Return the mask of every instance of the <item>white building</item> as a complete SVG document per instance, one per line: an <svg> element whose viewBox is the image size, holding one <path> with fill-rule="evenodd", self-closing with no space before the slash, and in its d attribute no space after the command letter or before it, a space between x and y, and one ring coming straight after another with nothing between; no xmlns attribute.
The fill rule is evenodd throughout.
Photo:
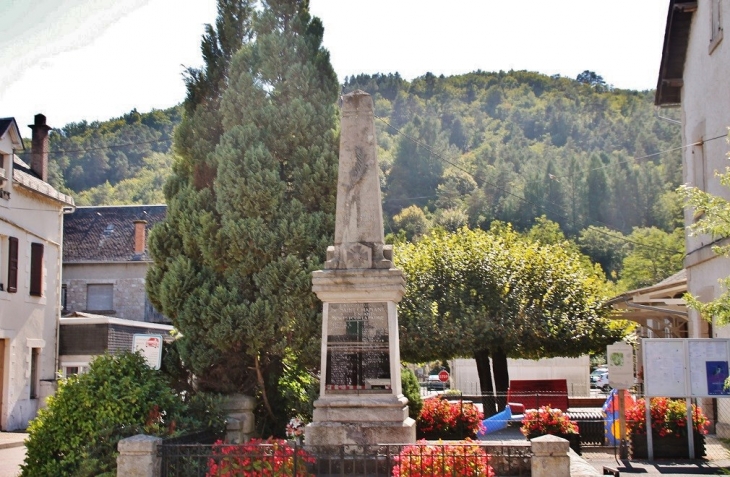
<svg viewBox="0 0 730 477"><path fill-rule="evenodd" d="M44 398L53 392L57 363L57 337L60 312L60 300L63 215L74 210L74 202L72 198L57 191L48 184L48 128L45 116L36 114L33 129L33 138L29 164L14 154L24 149L19 128L14 118L0 119L0 430L23 429L35 415Z"/></svg>
<svg viewBox="0 0 730 477"><path fill-rule="evenodd" d="M730 39L723 40L725 25L730 32L730 3L725 0L704 0L697 2L670 0L655 103L661 107L681 106L681 129L683 149L683 176L685 182L712 194L730 199L730 190L723 186L714 175L715 171L724 171L729 164L727 136L730 123L730 89L727 82L730 77ZM711 301L723 292L717 279L730 275L730 260L715 255L711 247L717 243L711 236L686 237L687 255L685 261L688 291L703 301ZM688 319L688 338L715 337L730 338L730 329L717 327L700 318L696 311L690 309ZM730 399L715 400L717 419L716 433L722 437L730 437ZM685 225L691 225L695 219L695 211L687 209L685 213Z"/></svg>

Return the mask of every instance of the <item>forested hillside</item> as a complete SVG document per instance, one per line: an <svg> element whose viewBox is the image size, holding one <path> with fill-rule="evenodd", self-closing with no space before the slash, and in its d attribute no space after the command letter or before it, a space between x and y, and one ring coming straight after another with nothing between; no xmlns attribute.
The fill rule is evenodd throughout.
<svg viewBox="0 0 730 477"><path fill-rule="evenodd" d="M512 223L517 230L528 230L543 216L555 223L610 275L616 277L626 256L637 251L636 243L640 243L647 260L672 265L627 284L631 286L650 284L681 267L682 239L676 228L681 225L681 206L675 191L681 180L680 126L658 116L653 105L653 91L614 90L598 75L588 71L573 79L522 71L489 73L479 72L443 78L428 74L409 82L396 75L360 75L344 79L343 92L362 89L374 95L387 234L409 240L438 225L453 231L463 225L485 228L494 220ZM123 117L104 122L70 124L52 133L52 173L54 185L72 194L81 205L163 202L162 187L173 162L171 144L172 130L180 120L180 106L166 110L141 114L134 110ZM637 261L636 273L645 273L646 262ZM674 111L661 110L661 116L673 116Z"/></svg>
<svg viewBox="0 0 730 477"><path fill-rule="evenodd" d="M518 230L527 228L543 213L571 236L593 224L628 233L636 226L673 229L678 210L672 193L681 180L681 152L663 152L680 146L679 126L657 118L653 105L653 93L609 89L597 76L584 75L594 80L584 82L527 72L475 73L442 79L428 74L409 83L396 76L360 76L346 79L345 90L364 89L375 96L381 163L384 174L384 207L391 216L412 205L435 211L435 220L445 225L457 222L483 227L493 219L512 222Z"/></svg>

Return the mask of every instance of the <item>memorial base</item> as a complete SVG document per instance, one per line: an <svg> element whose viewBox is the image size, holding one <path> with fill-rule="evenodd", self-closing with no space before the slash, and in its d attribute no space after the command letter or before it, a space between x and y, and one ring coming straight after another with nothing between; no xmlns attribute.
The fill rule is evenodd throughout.
<svg viewBox="0 0 730 477"><path fill-rule="evenodd" d="M305 445L343 445L411 444L416 442L416 428L415 421L408 417L407 399L403 397L397 398L393 395L381 398L368 398L360 396L326 397L315 401L314 421L305 427Z"/></svg>

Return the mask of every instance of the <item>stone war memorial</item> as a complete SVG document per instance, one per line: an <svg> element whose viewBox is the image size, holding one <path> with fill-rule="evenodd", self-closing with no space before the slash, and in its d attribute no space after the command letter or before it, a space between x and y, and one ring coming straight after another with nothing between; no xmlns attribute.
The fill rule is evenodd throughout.
<svg viewBox="0 0 730 477"><path fill-rule="evenodd" d="M405 282L402 272L394 267L392 261L392 247L384 244L383 220L375 135L373 101L369 94L358 90L343 96L341 112L341 131L334 246L328 247L325 269L313 272L313 291L323 303L320 398L314 403L313 422L306 427L305 440L307 445L358 445L415 443L416 435L415 421L408 417L407 400L401 390L400 355L396 304L401 300L405 290Z"/></svg>

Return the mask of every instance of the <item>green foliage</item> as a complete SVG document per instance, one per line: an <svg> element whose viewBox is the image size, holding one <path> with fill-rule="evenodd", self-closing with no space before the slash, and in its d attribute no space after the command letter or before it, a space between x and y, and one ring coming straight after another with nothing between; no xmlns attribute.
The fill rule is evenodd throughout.
<svg viewBox="0 0 730 477"><path fill-rule="evenodd" d="M154 110L148 113L141 114L134 110L124 116L107 121L88 123L84 121L73 123L52 131L49 137L51 154L49 166L52 172L50 176L52 185L67 192L79 192L102 186L106 183L113 187L125 180L139 181L138 175L149 175L149 162L156 153L167 153L171 148L173 127L180 121L181 108L174 107L166 110ZM142 178L143 185L137 186L148 190L138 193L142 197L136 198L122 195L118 197L90 192L88 200L94 205L122 203L129 199L141 201L159 185ZM170 163L155 166L169 170ZM155 171L164 175L165 171Z"/></svg>
<svg viewBox="0 0 730 477"><path fill-rule="evenodd" d="M321 268L334 228L337 157L337 80L322 44L323 29L319 19L310 17L305 1L267 1L254 15L246 8L255 2L220 0L217 26L208 28L202 47L212 49L203 69L190 72L184 118L174 135L178 157L164 191L169 210L165 221L152 230L148 244L154 261L147 276L146 287L154 306L171 319L180 331L179 352L184 363L193 371L201 388L225 393L240 392L258 396L261 404L257 418L262 435L281 433L293 409L306 415L302 402L309 376L319 363L320 305L311 290L311 271ZM234 31L234 41L224 36Z"/></svg>
<svg viewBox="0 0 730 477"><path fill-rule="evenodd" d="M402 367L401 370L401 380L402 392L405 397L408 398L409 416L415 420L419 416L423 403L420 392L420 386L417 378L414 372L408 368Z"/></svg>
<svg viewBox="0 0 730 477"><path fill-rule="evenodd" d="M730 201L721 196L711 194L696 188L685 185L679 188L679 192L685 199L687 204L696 210L695 215L698 219L691 225L689 230L693 235L708 234L719 243L712 248L715 253L730 258L730 246L720 240L730 237ZM725 292L715 299L706 303L700 301L698 297L688 294L684 297L690 307L699 311L703 318L710 322L714 321L720 326L730 324L730 282L730 276L719 280L720 286ZM730 166L722 173L716 173L722 185L730 188Z"/></svg>
<svg viewBox="0 0 730 477"><path fill-rule="evenodd" d="M428 74L409 82L397 75L358 75L345 79L343 91L362 89L372 94L376 108L378 152L386 222L393 225L397 216L412 206L427 211L428 224L406 220L392 226L391 237L398 237L402 225L409 241L419 236L432 223L452 231L465 224L486 230L493 219L511 223L520 231L529 230L542 215L559 226L568 239L577 241L583 231L596 228L628 235L636 228L656 228L669 232L682 225L682 211L675 190L682 180L680 141L672 124L655 118L652 91L637 92L610 88L596 72L585 71L575 80L525 71L478 72L444 78ZM223 14L206 30L202 44L205 66L186 70L188 95L182 107L142 114L135 111L107 122L73 123L52 134L52 152L50 170L53 185L76 196L79 204L161 203L160 185L170 166L150 168L146 165L155 152L169 152L172 127L178 124L174 148L182 157L198 157L199 161L180 160L176 167L195 178L195 187L210 189L211 196L198 197L204 204L215 202L212 184L218 170L219 155L214 153L224 131L222 106L225 102L230 126L240 123L241 112L278 102L267 91L271 86L263 75L257 93L251 92L248 105L224 97L227 90L244 91L247 76L238 74L252 61L259 62L255 47L236 61L237 51L277 25L263 18L257 27L251 13L256 3L248 0L219 0ZM613 281L619 279L622 256L608 257L600 246L583 248ZM293 108L279 125L283 127L300 127L303 115ZM276 49L278 44L262 41L258 51ZM272 149L277 154L292 154L294 148ZM296 68L290 70L292 78L303 78ZM312 21L312 32L321 27L318 21ZM304 141L288 141L300 148ZM318 69L323 55L312 64ZM283 64L269 55L268 62ZM168 187L178 190L176 179ZM239 60L238 72L231 70ZM241 174L245 167L230 172ZM264 173L251 170L254 177Z"/></svg>
<svg viewBox="0 0 730 477"><path fill-rule="evenodd" d="M127 352L115 356L103 355L93 360L87 373L60 381L56 394L48 398L47 405L29 425L26 457L22 469L22 476L41 476L96 475L115 470L116 445L119 440L141 432L161 436L209 428L221 429L223 420L216 413L215 401L210 398L199 397L192 403L187 403L172 391L162 373L149 368L141 355ZM200 420L206 413L212 418Z"/></svg>
<svg viewBox="0 0 730 477"><path fill-rule="evenodd" d="M399 319L402 355L405 360L417 362L458 357L475 357L482 352L503 354L507 357L532 359L561 356L578 356L603 347L621 338L624 331L612 327L604 304L603 279L586 268L583 257L559 244L535 243L520 237L510 227L502 226L489 233L464 229L454 233L436 233L424 237L417 243L404 245L397 249L396 264L406 275L407 291L399 306ZM482 385L491 380L491 372L483 377L479 374Z"/></svg>
<svg viewBox="0 0 730 477"><path fill-rule="evenodd" d="M682 228L675 229L671 234L655 228L636 228L629 236L625 246L628 251L622 262L622 269L619 287L625 290L630 290L653 285L669 277L683 268L684 252L684 232Z"/></svg>

